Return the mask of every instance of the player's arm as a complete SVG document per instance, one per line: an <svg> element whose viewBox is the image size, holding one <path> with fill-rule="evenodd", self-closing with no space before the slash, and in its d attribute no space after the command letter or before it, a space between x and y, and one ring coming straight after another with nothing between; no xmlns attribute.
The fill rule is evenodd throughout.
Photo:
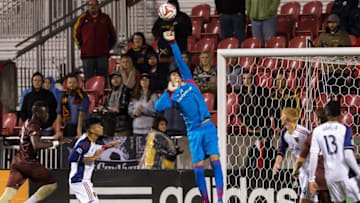
<svg viewBox="0 0 360 203"><path fill-rule="evenodd" d="M296 161L293 168L293 176L296 177L299 175L299 170L303 165L304 162L310 151L310 150L312 135L308 135L303 146L299 156L296 160Z"/></svg>
<svg viewBox="0 0 360 203"><path fill-rule="evenodd" d="M83 163L90 162L94 161L100 157L102 153L105 149L103 148L101 148L97 150L93 156L89 157L83 157L82 161Z"/></svg>
<svg viewBox="0 0 360 203"><path fill-rule="evenodd" d="M317 193L318 186L317 185L315 181L316 177L315 175L318 162L318 155L320 151L320 147L315 135L313 135L311 141L310 153L309 174L309 179L310 193L314 195Z"/></svg>
<svg viewBox="0 0 360 203"><path fill-rule="evenodd" d="M164 91L164 92L155 104L154 109L155 107L155 111L160 112L165 110L168 109L172 108L172 102L170 98L170 93L168 91Z"/></svg>
<svg viewBox="0 0 360 203"><path fill-rule="evenodd" d="M360 170L357 164L353 151L354 149L352 135L352 131L350 127L346 126L346 132L344 142L344 156L346 164L354 171L357 177L357 179L360 179Z"/></svg>
<svg viewBox="0 0 360 203"><path fill-rule="evenodd" d="M285 157L286 150L288 146L288 143L285 141L284 136L284 135L286 131L283 128L281 135L280 145L279 146L277 155L275 163L273 169L273 174L275 175L278 171L282 162L284 155Z"/></svg>
<svg viewBox="0 0 360 203"><path fill-rule="evenodd" d="M33 147L35 150L44 149L52 147L56 147L62 144L66 143L70 143L71 141L70 139L66 138L62 138L58 140L55 140L51 142L42 142L40 138L40 132L38 131L34 131L30 133L30 137L31 143Z"/></svg>
<svg viewBox="0 0 360 203"><path fill-rule="evenodd" d="M172 31L167 31L163 33L165 39L169 41L173 54L176 60L177 65L179 69L182 79L188 80L192 79L192 75L190 70L186 63L184 61L182 57L181 52L175 40L175 33Z"/></svg>

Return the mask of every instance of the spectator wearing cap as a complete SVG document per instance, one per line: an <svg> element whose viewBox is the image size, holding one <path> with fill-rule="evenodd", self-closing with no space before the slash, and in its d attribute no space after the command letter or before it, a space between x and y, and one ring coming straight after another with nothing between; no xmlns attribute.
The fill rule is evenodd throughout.
<svg viewBox="0 0 360 203"><path fill-rule="evenodd" d="M245 0L215 0L216 9L218 12L220 16L220 23L222 36L224 39L227 38L232 37L234 32L236 38L239 40L239 45L240 47L241 43L245 38Z"/></svg>
<svg viewBox="0 0 360 203"><path fill-rule="evenodd" d="M331 10L331 13L338 15L340 20L339 28L349 34L355 35L356 37L360 37L360 1L358 0L335 0Z"/></svg>
<svg viewBox="0 0 360 203"><path fill-rule="evenodd" d="M318 43L317 47L347 47L351 46L351 42L348 33L345 32L339 29L339 24L340 20L338 16L335 14L330 14L327 21L327 27L325 33L321 33L319 37Z"/></svg>
<svg viewBox="0 0 360 203"><path fill-rule="evenodd" d="M154 106L158 98L158 96L151 91L150 75L147 73L142 73L140 78L140 82L136 86L133 92L132 98L129 105L128 111L129 115L133 118L133 133L136 139L136 148L137 154L136 156L139 161L141 157L146 143L146 136L150 131L156 115L154 108Z"/></svg>
<svg viewBox="0 0 360 203"><path fill-rule="evenodd" d="M107 96L103 108L107 109L111 112L115 113L116 117L115 136L128 136L132 134L132 120L128 113L128 108L132 93L132 89L125 84L122 79L121 72L115 71L109 75L111 91Z"/></svg>
<svg viewBox="0 0 360 203"><path fill-rule="evenodd" d="M126 54L130 56L132 59L135 67L138 71L143 72L146 68L146 56L149 54L156 54L152 47L150 45L146 44L146 40L143 33L141 32L137 32L133 34L132 39L131 38L132 45L131 49L128 50Z"/></svg>
<svg viewBox="0 0 360 203"><path fill-rule="evenodd" d="M150 75L151 88L152 92L157 93L161 93L167 88L168 82L168 74L169 70L167 65L165 64L159 64L158 57L155 53L149 53L146 58L147 67L147 69L143 71L147 73Z"/></svg>
<svg viewBox="0 0 360 203"><path fill-rule="evenodd" d="M75 24L74 29L73 37L75 42L81 51L81 57L83 65L85 81L97 74L107 79L108 61L109 53L112 48L116 42L116 34L111 18L100 10L99 2L96 0L88 0L88 10L79 17Z"/></svg>
<svg viewBox="0 0 360 203"><path fill-rule="evenodd" d="M159 39L158 44L159 51L160 63L170 63L169 70L176 70L176 62L174 58L168 41L163 38L163 32L168 31L173 29L176 34L175 39L178 44L181 51L187 51L187 39L192 33L192 23L190 17L185 13L179 10L181 9L177 0L168 0L168 3L172 4L176 7L177 13L174 19L165 20L158 18L152 28L152 33L154 37Z"/></svg>
<svg viewBox="0 0 360 203"><path fill-rule="evenodd" d="M280 4L280 0L246 0L246 8L247 14L251 21L252 29L252 33L253 37L259 37L262 41L262 46L264 47L267 40L275 36L276 36L277 18L277 11Z"/></svg>

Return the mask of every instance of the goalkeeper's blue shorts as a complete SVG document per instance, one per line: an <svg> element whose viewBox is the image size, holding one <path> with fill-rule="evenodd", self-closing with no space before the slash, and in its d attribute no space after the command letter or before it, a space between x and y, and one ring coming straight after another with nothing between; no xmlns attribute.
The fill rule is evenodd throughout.
<svg viewBox="0 0 360 203"><path fill-rule="evenodd" d="M190 149L192 156L193 162L194 164L207 158L207 156L212 155L219 155L217 129L210 119L197 128L193 129L195 130L188 131L188 136Z"/></svg>

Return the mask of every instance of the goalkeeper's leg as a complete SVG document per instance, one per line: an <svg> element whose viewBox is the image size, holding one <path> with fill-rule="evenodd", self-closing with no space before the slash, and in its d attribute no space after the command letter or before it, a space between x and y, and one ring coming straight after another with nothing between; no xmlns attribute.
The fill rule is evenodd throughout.
<svg viewBox="0 0 360 203"><path fill-rule="evenodd" d="M196 163L194 169L195 180L201 195L201 196L205 203L209 203L209 199L207 191L206 180L205 182L204 165L204 160L201 161Z"/></svg>
<svg viewBox="0 0 360 203"><path fill-rule="evenodd" d="M223 198L223 177L221 165L218 155L211 155L210 158L211 162L211 166L212 166L215 178L217 192L218 200L219 203L221 202L222 203L223 201L222 196Z"/></svg>

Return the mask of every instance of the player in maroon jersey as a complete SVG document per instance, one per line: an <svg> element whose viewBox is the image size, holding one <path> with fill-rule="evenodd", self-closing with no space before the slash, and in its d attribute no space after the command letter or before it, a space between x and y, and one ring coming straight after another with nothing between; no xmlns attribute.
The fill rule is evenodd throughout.
<svg viewBox="0 0 360 203"><path fill-rule="evenodd" d="M36 101L32 107L32 118L26 121L20 135L19 149L12 161L10 175L4 192L0 198L0 203L7 203L11 201L20 186L24 183L27 178L34 182L43 184L25 203L33 203L41 201L50 195L57 187L56 182L48 170L42 165L41 165L37 159L37 153L39 150L57 146L61 144L71 142L69 138L64 138L50 142L42 142L41 139L40 132L41 126L45 124L49 117L47 104L41 101Z"/></svg>

